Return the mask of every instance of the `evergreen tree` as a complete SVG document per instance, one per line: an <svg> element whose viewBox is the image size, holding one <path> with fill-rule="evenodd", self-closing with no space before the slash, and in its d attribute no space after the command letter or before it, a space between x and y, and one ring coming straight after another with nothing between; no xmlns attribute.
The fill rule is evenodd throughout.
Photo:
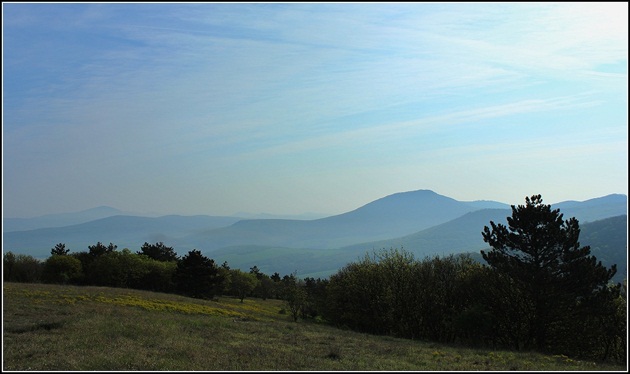
<svg viewBox="0 0 630 374"><path fill-rule="evenodd" d="M222 281L218 268L213 260L203 256L199 250L194 249L178 261L174 277L177 291L184 295L199 298L212 298L220 288Z"/></svg>
<svg viewBox="0 0 630 374"><path fill-rule="evenodd" d="M558 344L553 342L563 338L554 334L564 330L563 336L571 336L562 327L579 315L588 306L595 307L594 303L585 302L604 289L617 270L615 265L608 269L590 255L590 246L581 247L578 240L580 231L577 219L571 218L565 221L558 209L552 210L550 205L544 205L541 195L534 195L530 198L526 197L526 205L512 206L512 216L507 218L508 226L490 222L491 228L486 226L482 232L483 238L492 248L489 252L481 251L482 256L493 269L510 277L528 301L526 315L528 326L527 344L535 346L540 351L550 351ZM602 311L591 310L594 314Z"/></svg>
<svg viewBox="0 0 630 374"><path fill-rule="evenodd" d="M65 244L63 243L58 243L55 247L51 249L51 255L66 255L69 253L69 249L66 249Z"/></svg>
<svg viewBox="0 0 630 374"><path fill-rule="evenodd" d="M152 259L165 262L172 261L177 261L178 257L176 253L172 247L168 247L161 242L154 244L150 244L146 241L142 246L140 251L136 254L145 255Z"/></svg>
<svg viewBox="0 0 630 374"><path fill-rule="evenodd" d="M116 251L117 247L117 246L110 242L111 243L107 246L98 241L96 245L88 246L89 252L90 255L94 257L98 257L108 253Z"/></svg>

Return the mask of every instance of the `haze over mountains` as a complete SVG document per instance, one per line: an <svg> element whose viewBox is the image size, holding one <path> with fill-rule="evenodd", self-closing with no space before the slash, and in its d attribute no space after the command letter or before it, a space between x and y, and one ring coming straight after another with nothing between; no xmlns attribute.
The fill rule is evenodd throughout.
<svg viewBox="0 0 630 374"><path fill-rule="evenodd" d="M122 215L126 213L115 208L104 206L94 208L78 212L68 213L52 214L31 218L3 218L3 232L19 231L53 227L62 227L87 222L116 215Z"/></svg>
<svg viewBox="0 0 630 374"><path fill-rule="evenodd" d="M63 243L73 252L86 251L88 246L100 241L105 244L112 242L121 249L126 247L135 252L146 242L163 242L182 255L193 249L198 249L218 263L226 261L234 268L248 269L256 264L263 272L285 274L297 271L300 276L324 276L333 273L344 265L375 249L401 247L419 257L478 251L487 247L480 233L489 222L504 223L511 212L509 204L492 201L461 202L428 190L419 190L389 195L346 213L317 219L243 219L239 217L205 216L178 216L146 217L127 215L113 208L102 207L74 214L54 215L28 219L3 219L3 250L30 255L42 259L50 256L50 250L56 243ZM604 239L615 244L603 252L623 252L623 258L627 258L626 248L619 248L627 239L627 196L615 194L580 202L570 201L554 204L552 208L559 208L566 218L577 217L585 235L590 230L588 223L617 217L597 230L608 230L605 239L596 234L581 237L581 245L591 245L582 238L595 242ZM618 254L610 254L610 258L620 259Z"/></svg>

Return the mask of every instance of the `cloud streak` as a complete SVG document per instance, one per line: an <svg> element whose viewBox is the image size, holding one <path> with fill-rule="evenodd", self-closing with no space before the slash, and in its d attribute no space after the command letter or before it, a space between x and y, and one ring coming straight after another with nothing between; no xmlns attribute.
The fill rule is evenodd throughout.
<svg viewBox="0 0 630 374"><path fill-rule="evenodd" d="M316 165L350 175L356 165L379 172L394 165L410 165L410 161L460 149L483 149L516 136L542 154L547 143L536 144L536 130L554 138L561 148L571 121L575 122L571 136L591 136L595 126L604 131L626 125L627 77L627 4L398 4L3 4L4 52L3 144L6 175L13 181L4 187L16 196L8 208L15 214L63 210L62 204L41 203L29 207L30 196L41 191L38 174L61 187L63 178L82 179L79 173L124 175L120 191L132 191L143 179L159 173L216 185L210 179L222 174L238 182L247 178L237 172L276 170L282 165ZM197 209L192 196L163 209L207 214L214 207L224 213L231 209L216 200ZM364 200L393 192L380 185L362 195ZM297 203L273 205L272 198L267 210L288 213ZM392 148L387 156L370 155L369 148ZM107 191L98 193L94 206L108 203ZM605 136L592 145L596 150L613 141ZM628 182L616 182L617 189L626 187ZM273 185L259 178L254 184ZM175 183L164 188L177 190ZM282 179L295 182L289 174ZM344 208L329 206L333 212Z"/></svg>

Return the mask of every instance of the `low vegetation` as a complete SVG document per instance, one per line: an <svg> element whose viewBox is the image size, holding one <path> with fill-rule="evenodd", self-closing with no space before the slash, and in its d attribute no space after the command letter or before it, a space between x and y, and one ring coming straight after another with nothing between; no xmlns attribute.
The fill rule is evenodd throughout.
<svg viewBox="0 0 630 374"><path fill-rule="evenodd" d="M544 355L539 353L470 348L340 330L324 324L303 320L296 323L285 310L286 304L281 300L250 298L241 303L238 297L222 297L217 300L202 300L170 294L128 289L86 286L70 286L5 282L3 286L4 307L3 320L3 370L62 370L66 371L117 370L203 370L208 371L305 370L376 370L465 371L480 370L501 371L505 370L594 371L626 370L622 366L577 360L561 355Z"/></svg>

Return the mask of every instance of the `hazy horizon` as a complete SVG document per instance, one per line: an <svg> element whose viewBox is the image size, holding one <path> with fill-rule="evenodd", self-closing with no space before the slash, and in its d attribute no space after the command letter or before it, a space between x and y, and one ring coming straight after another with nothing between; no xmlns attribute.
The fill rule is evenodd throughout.
<svg viewBox="0 0 630 374"><path fill-rule="evenodd" d="M249 219L254 218L264 218L266 215L272 218L283 217L299 219L312 219L323 218L349 212L371 203L376 200L400 193L407 193L415 191L402 191L396 193L383 196L371 201L368 201L346 211L330 213L322 212L310 212L308 211L296 213L281 213L283 212L274 213L250 211L240 211L224 215L230 217L237 217ZM69 214L79 213L102 208L109 209L115 209L125 214L144 216L160 216L178 214L176 213L161 213L150 211L130 211L123 208L104 205L86 208L76 211L52 212L44 215L27 217L3 217L6 218L13 218L22 219L37 218L48 215ZM563 203L575 201L581 202L613 195L622 195L627 197L628 194L612 193L600 196L596 196L583 200L573 200L573 199L549 202L543 197L544 203L554 205L559 203ZM524 196L522 201L512 203L495 200L484 199L468 200L457 200L463 202L492 202L501 203L509 205L519 205L525 203ZM199 215L220 216L211 212L199 214ZM433 190L436 194L441 195L437 192Z"/></svg>
<svg viewBox="0 0 630 374"><path fill-rule="evenodd" d="M3 3L3 177L3 217L32 217L108 206L126 211L189 215L232 215L238 212L295 215L310 212L326 215L344 213L390 194L425 189L462 201L489 200L521 205L525 197L541 193L545 202L582 201L612 194L627 194L628 168L627 76L628 32L628 3L278 3Z"/></svg>

